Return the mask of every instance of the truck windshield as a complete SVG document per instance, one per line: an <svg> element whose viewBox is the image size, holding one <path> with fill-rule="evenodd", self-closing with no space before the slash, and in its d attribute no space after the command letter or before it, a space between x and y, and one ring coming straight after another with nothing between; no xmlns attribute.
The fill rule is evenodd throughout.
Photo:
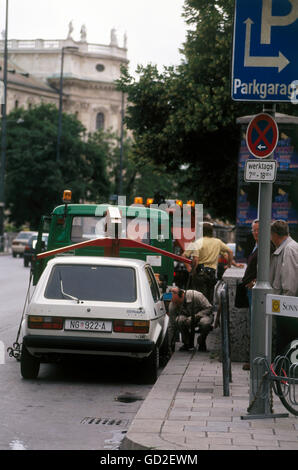
<svg viewBox="0 0 298 470"><path fill-rule="evenodd" d="M51 299L65 299L61 290L61 280L63 284L63 290L69 295L81 300L119 302L135 302L137 298L135 269L130 267L95 265L66 265L54 266L49 279L45 291L45 297Z"/></svg>
<svg viewBox="0 0 298 470"><path fill-rule="evenodd" d="M77 243L95 238L106 238L106 217L90 216L75 216L72 221L71 242ZM126 220L126 227L122 226L121 238L128 238L145 243L150 244L150 221L145 219L128 218Z"/></svg>

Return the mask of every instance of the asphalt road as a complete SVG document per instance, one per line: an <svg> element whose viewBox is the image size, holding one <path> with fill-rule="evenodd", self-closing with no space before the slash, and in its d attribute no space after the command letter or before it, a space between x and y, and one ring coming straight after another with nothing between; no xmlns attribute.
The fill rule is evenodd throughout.
<svg viewBox="0 0 298 470"><path fill-rule="evenodd" d="M7 354L6 349L15 343L29 282L29 268L23 267L23 259L10 256L0 256L0 416L0 450L99 450L118 449L121 442L132 420L151 388L150 385L139 384L136 376L133 362L115 360L77 361L66 364L56 365L42 364L38 378L34 380L25 380L21 378L19 361ZM5 358L1 353L5 349Z"/></svg>

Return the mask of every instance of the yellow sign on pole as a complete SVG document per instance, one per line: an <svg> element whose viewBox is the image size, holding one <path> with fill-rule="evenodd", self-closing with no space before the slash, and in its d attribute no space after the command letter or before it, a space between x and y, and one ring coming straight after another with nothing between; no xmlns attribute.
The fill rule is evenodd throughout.
<svg viewBox="0 0 298 470"><path fill-rule="evenodd" d="M298 318L298 297L267 294L266 299L266 314L284 316Z"/></svg>

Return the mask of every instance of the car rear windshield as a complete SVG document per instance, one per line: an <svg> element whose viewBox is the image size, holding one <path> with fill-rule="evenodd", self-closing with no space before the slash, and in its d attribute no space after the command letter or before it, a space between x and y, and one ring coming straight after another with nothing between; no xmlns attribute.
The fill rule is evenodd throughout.
<svg viewBox="0 0 298 470"><path fill-rule="evenodd" d="M31 239L32 233L33 232L22 232L18 234L17 239L28 239L28 241L30 237Z"/></svg>
<svg viewBox="0 0 298 470"><path fill-rule="evenodd" d="M130 267L107 266L99 265L60 265L54 267L52 271L45 290L45 297L51 299L67 299L71 301L70 295L78 300L102 301L119 302L134 302L136 299L136 282L135 269Z"/></svg>

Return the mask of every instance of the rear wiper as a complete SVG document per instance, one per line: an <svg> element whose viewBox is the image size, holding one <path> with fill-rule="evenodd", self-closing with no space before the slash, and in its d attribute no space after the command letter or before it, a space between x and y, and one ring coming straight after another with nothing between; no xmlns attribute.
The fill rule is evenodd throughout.
<svg viewBox="0 0 298 470"><path fill-rule="evenodd" d="M78 298L64 292L63 287L62 279L60 277L60 286L61 292L63 296L72 300L74 300L78 303L80 303L80 300Z"/></svg>

